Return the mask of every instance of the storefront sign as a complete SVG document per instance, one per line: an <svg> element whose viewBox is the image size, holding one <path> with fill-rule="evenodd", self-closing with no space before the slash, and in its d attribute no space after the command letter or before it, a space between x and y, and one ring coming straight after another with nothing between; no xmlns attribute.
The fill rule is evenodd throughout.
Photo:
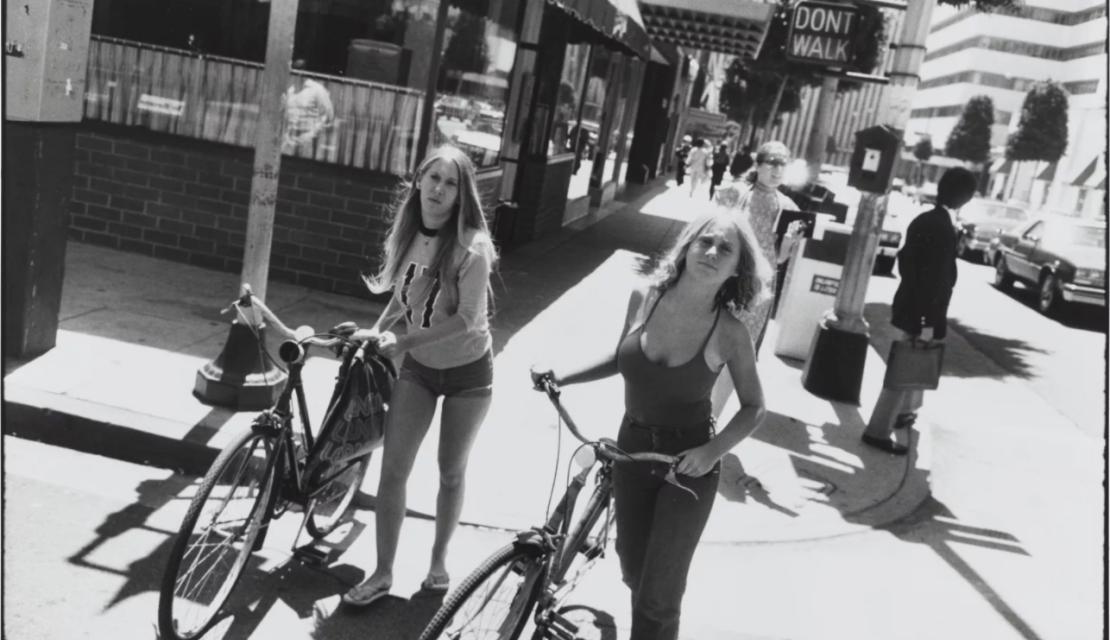
<svg viewBox="0 0 1110 640"><path fill-rule="evenodd" d="M140 111L146 111L169 116L178 117L183 114L185 105L184 101L165 97L148 94L141 94L136 107Z"/></svg>
<svg viewBox="0 0 1110 640"><path fill-rule="evenodd" d="M832 296L836 296L838 292L840 280L836 278L818 275L814 275L811 284L811 292L823 294Z"/></svg>
<svg viewBox="0 0 1110 640"><path fill-rule="evenodd" d="M851 44L854 40L860 19L860 13L852 6L803 0L794 7L787 44L786 55L788 59L799 62L816 63L834 67L846 67L852 64Z"/></svg>

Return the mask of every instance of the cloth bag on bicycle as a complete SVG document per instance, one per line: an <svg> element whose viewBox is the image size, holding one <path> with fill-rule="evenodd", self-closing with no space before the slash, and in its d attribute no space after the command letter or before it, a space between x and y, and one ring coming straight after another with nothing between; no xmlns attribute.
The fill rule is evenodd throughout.
<svg viewBox="0 0 1110 640"><path fill-rule="evenodd" d="M306 469L310 476L324 466L338 463L364 455L381 446L384 438L384 424L397 372L391 360L372 351L348 347L343 355L333 395L324 418L315 452Z"/></svg>

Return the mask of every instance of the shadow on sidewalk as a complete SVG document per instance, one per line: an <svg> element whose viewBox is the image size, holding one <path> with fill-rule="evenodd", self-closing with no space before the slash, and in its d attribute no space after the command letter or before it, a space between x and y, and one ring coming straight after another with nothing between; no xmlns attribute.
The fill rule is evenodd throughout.
<svg viewBox="0 0 1110 640"><path fill-rule="evenodd" d="M1032 627L1004 599L974 567L962 557L953 543L1026 556L1030 555L1015 536L1005 532L965 524L942 503L931 496L910 515L882 528L896 536L899 540L909 543L926 545L951 568L958 573L1024 640L1042 640Z"/></svg>
<svg viewBox="0 0 1110 640"><path fill-rule="evenodd" d="M494 353L498 354L512 337L561 296L584 280L615 253L622 250L644 255L651 255L661 251L682 226L682 221L657 216L640 214L637 203L628 203L625 208L582 230L563 235L546 246L539 245L508 253L501 261L499 274L493 278L496 313L493 320ZM621 291L613 294L625 296L629 293Z"/></svg>
<svg viewBox="0 0 1110 640"><path fill-rule="evenodd" d="M982 358L959 358L957 349L950 347L946 350L942 375L963 378L979 377L996 378L1011 375L1026 379L1032 378L1033 374L1024 354L1047 353L1022 340L1004 338L982 333L951 318L948 323L950 341L952 333L957 333L976 350L987 356L990 362L986 367ZM865 307L865 317L870 325L870 344L883 361L887 360L892 342L901 336L901 332L890 324L891 308L887 303L868 303Z"/></svg>

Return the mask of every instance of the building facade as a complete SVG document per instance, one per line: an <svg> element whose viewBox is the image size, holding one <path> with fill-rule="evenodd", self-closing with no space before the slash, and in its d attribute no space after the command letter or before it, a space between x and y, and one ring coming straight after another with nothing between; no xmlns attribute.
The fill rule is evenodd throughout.
<svg viewBox="0 0 1110 640"><path fill-rule="evenodd" d="M651 49L634 1L502 0L301 0L297 15L290 86L281 105L259 105L270 3L248 0L99 0L94 4L83 116L76 140L75 185L69 206L69 238L228 271L241 269L257 122L263 108L282 108L286 120L269 276L326 291L360 294L359 273L374 269L396 196L429 147L449 142L465 150L477 166L481 196L501 241L523 242L561 227L569 202L582 213L611 199L623 186L640 85ZM512 216L493 221L500 201L518 201Z"/></svg>
<svg viewBox="0 0 1110 640"><path fill-rule="evenodd" d="M1094 216L1104 213L1106 145L1107 53L1107 5L1093 0L1027 0L1015 12L990 14L941 6L936 10L907 135L929 135L938 149L942 149L969 98L987 94L995 105L995 125L992 132L993 161L990 168L989 194L1003 199L1017 199L1036 207ZM1065 154L1058 162L1005 162L1003 157L1007 136L1017 128L1025 95L1034 84L1047 79L1061 84L1068 94L1068 139Z"/></svg>

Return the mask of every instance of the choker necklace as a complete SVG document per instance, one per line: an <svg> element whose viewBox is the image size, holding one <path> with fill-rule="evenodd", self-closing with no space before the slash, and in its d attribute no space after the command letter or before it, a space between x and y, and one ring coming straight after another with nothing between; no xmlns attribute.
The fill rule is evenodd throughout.
<svg viewBox="0 0 1110 640"><path fill-rule="evenodd" d="M435 237L439 233L439 229L435 229L427 227L423 224L421 219L418 223L419 227L418 229L420 234L424 236L431 237Z"/></svg>

